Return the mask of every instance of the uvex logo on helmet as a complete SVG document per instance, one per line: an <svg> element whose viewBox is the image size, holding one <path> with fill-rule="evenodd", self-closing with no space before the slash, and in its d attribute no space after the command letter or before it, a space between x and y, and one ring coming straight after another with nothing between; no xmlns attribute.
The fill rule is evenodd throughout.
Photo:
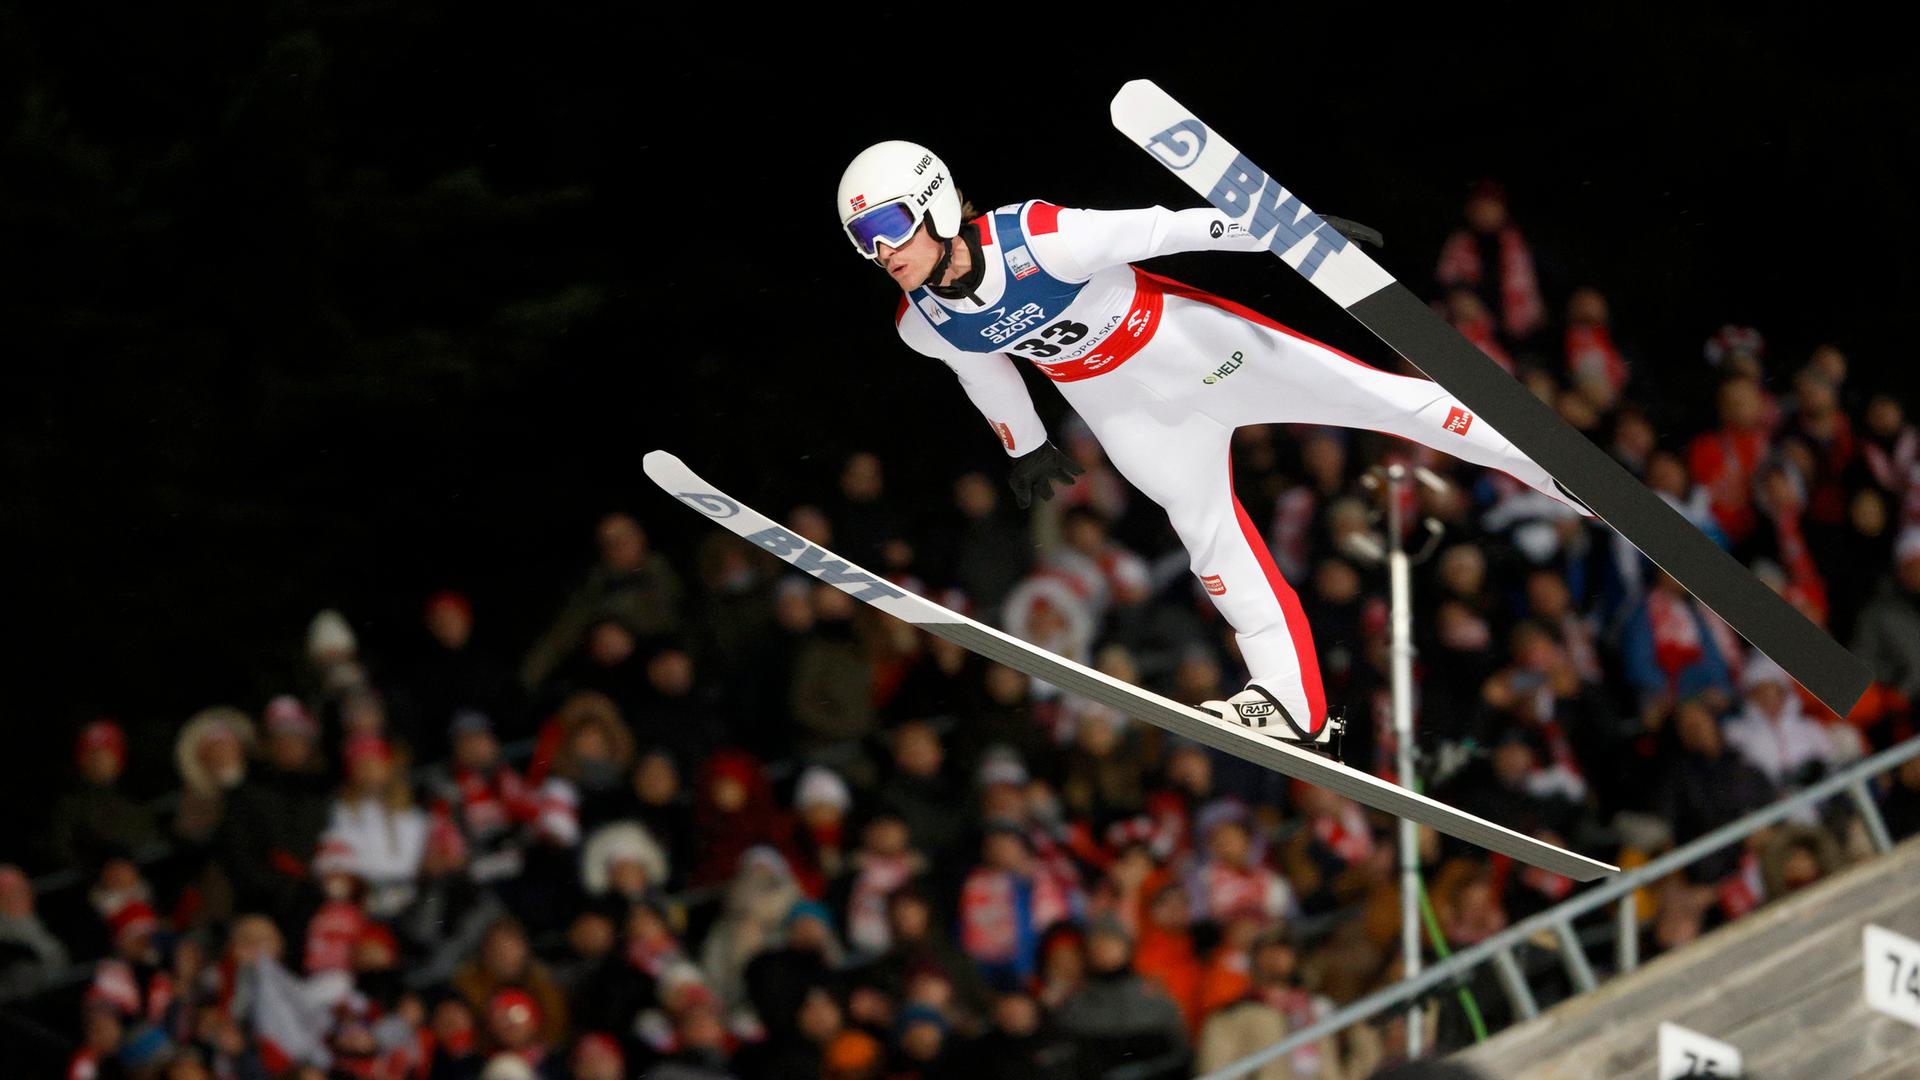
<svg viewBox="0 0 1920 1080"><path fill-rule="evenodd" d="M944 173L937 173L928 185L916 198L916 205L924 206L935 192L941 187L945 179Z"/></svg>
<svg viewBox="0 0 1920 1080"><path fill-rule="evenodd" d="M933 160L932 156L929 154L923 156L915 166L914 171L916 175L922 175L931 164Z"/></svg>

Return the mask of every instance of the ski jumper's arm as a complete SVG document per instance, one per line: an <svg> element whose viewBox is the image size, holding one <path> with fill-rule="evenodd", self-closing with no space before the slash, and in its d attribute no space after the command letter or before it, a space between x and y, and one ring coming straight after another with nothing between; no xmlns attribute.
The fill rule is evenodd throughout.
<svg viewBox="0 0 1920 1080"><path fill-rule="evenodd" d="M919 353L941 361L954 371L970 400L988 422L1010 457L1019 457L1042 446L1047 440L1046 428L1034 408L1025 385L1013 361L1004 353L973 353L960 350L948 342L902 300L896 315L896 327L903 341Z"/></svg>
<svg viewBox="0 0 1920 1080"><path fill-rule="evenodd" d="M1125 210L1091 210L1059 207L1036 201L1027 207L1024 227L1037 260L1053 275L1067 281L1085 280L1101 269L1164 255L1207 250L1255 252L1267 248L1241 225L1208 206L1175 211L1159 206Z"/></svg>

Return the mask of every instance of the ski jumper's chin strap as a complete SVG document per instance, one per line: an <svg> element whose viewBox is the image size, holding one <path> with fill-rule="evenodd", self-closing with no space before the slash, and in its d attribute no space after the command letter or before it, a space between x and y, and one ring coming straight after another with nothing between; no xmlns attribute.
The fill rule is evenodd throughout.
<svg viewBox="0 0 1920 1080"><path fill-rule="evenodd" d="M976 224L970 222L962 226L957 237L966 244L971 260L970 270L949 285L937 284L950 265L953 249L954 237L942 241L942 254L929 275L926 286L930 292L945 299L971 299L976 305L985 306L975 293L984 276L985 265Z"/></svg>

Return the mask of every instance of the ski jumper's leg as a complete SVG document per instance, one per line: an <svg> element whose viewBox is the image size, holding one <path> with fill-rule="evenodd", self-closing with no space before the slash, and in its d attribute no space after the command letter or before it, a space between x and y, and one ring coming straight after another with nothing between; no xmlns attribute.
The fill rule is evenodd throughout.
<svg viewBox="0 0 1920 1080"><path fill-rule="evenodd" d="M1190 567L1233 630L1251 676L1273 693L1302 727L1314 730L1327 711L1312 637L1300 600L1276 568L1263 537L1233 494L1230 455L1231 429L1182 402L1169 402L1122 370L1081 383L1062 386L1096 435L1111 462L1126 479L1162 507L1189 554ZM1155 365L1144 352L1129 362L1145 371ZM1158 337L1148 349L1163 347Z"/></svg>
<svg viewBox="0 0 1920 1080"><path fill-rule="evenodd" d="M1555 488L1552 476L1436 382L1383 371L1300 334L1251 309L1178 283L1166 282L1169 321L1178 314L1183 326L1200 327L1199 335L1223 343L1258 339L1255 346L1235 345L1245 358L1241 369L1218 381L1229 393L1218 395L1207 411L1235 425L1278 422L1324 424L1368 429L1405 438L1477 465L1501 470L1568 506L1575 506ZM1241 333L1221 332L1218 324L1226 317L1242 322Z"/></svg>

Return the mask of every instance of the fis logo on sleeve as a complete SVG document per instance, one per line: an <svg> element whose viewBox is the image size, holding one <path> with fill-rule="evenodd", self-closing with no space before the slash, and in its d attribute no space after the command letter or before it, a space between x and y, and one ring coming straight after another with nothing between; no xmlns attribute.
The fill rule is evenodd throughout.
<svg viewBox="0 0 1920 1080"><path fill-rule="evenodd" d="M1007 251L1005 257L1013 276L1017 280L1027 277L1039 272L1039 268L1024 245L1020 245Z"/></svg>
<svg viewBox="0 0 1920 1080"><path fill-rule="evenodd" d="M1472 414L1457 406L1451 408L1443 425L1444 430L1463 436L1466 434L1474 418Z"/></svg>
<svg viewBox="0 0 1920 1080"><path fill-rule="evenodd" d="M1201 581L1206 592L1216 596L1225 595L1227 589L1220 576L1216 575L1207 575L1202 577Z"/></svg>
<svg viewBox="0 0 1920 1080"><path fill-rule="evenodd" d="M931 296L920 298L918 303L921 309L932 323L937 326L947 321L950 317L947 311Z"/></svg>

